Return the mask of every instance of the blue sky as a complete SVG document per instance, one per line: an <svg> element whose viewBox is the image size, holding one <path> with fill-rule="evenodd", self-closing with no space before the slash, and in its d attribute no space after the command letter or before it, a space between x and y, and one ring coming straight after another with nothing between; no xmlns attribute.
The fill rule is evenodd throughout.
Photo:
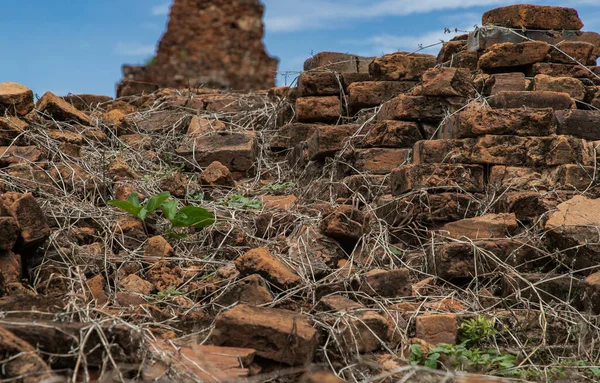
<svg viewBox="0 0 600 383"><path fill-rule="evenodd" d="M0 58L0 82L11 81L27 85L40 95L48 89L62 96L68 93L90 93L114 95L115 87L121 76L121 65L125 63L142 63L154 54L156 45L166 26L171 0L44 0L12 1L4 0L0 14L0 51L4 53ZM265 44L270 54L280 58L280 72L290 71L287 77L288 84L301 69L303 61L313 53L327 50L369 55L379 55L399 50L414 50L421 44L426 45L454 37L443 33L444 27L470 30L481 22L481 14L488 9L517 2L502 0L263 0L266 8L265 23L266 27ZM532 3L552 5L566 5L577 8L587 30L600 32L600 0L527 0ZM277 80L281 85L287 81L282 73ZM428 51L433 54L439 51L436 47Z"/></svg>

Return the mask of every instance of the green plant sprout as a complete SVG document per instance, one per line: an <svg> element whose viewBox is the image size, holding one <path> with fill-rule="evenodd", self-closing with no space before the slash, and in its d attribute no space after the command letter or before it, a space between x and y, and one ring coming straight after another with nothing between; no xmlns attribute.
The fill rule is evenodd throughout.
<svg viewBox="0 0 600 383"><path fill-rule="evenodd" d="M169 236L175 238L185 238L185 234L178 234L173 231L174 228L183 228L192 227L200 229L213 224L216 221L214 215L204 208L193 206L185 206L180 209L177 208L179 202L175 200L169 200L170 196L170 192L162 192L148 199L144 205L140 205L138 193L133 193L128 196L127 200L112 200L108 202L108 205L118 208L143 221L152 213L160 210L165 218L167 218L171 224L169 231Z"/></svg>
<svg viewBox="0 0 600 383"><path fill-rule="evenodd" d="M229 195L220 201L220 203L228 207L234 208L251 209L261 209L262 205L261 201L255 198L251 199L240 194L236 193Z"/></svg>

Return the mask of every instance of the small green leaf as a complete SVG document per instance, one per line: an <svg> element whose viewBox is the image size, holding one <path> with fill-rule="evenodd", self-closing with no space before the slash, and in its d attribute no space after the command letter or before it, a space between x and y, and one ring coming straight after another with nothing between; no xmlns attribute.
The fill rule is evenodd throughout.
<svg viewBox="0 0 600 383"><path fill-rule="evenodd" d="M167 219L172 220L174 219L177 212L177 209L178 203L176 200L173 200L169 201L163 202L160 208L163 214Z"/></svg>
<svg viewBox="0 0 600 383"><path fill-rule="evenodd" d="M156 195L150 198L145 205L146 210L147 208L148 213L150 213L156 210L170 197L170 193L167 191L168 192L163 192Z"/></svg>
<svg viewBox="0 0 600 383"><path fill-rule="evenodd" d="M142 207L133 205L132 203L128 201L116 200L112 200L107 202L107 204L111 206L116 207L130 214L135 217L137 217L139 213L142 209Z"/></svg>
<svg viewBox="0 0 600 383"><path fill-rule="evenodd" d="M600 368L596 367L592 367L591 369L590 367L591 372L597 377L600 377Z"/></svg>
<svg viewBox="0 0 600 383"><path fill-rule="evenodd" d="M394 246L390 246L389 249L392 253L393 255L398 256L402 256L402 252L398 248Z"/></svg>
<svg viewBox="0 0 600 383"><path fill-rule="evenodd" d="M437 364L438 366L437 360L435 359L428 358L425 362L424 366L431 369L437 369Z"/></svg>
<svg viewBox="0 0 600 383"><path fill-rule="evenodd" d="M211 225L215 222L215 218L213 214L203 208L192 206L186 206L181 208L174 218L171 221L173 227L189 227L202 228Z"/></svg>
<svg viewBox="0 0 600 383"><path fill-rule="evenodd" d="M140 211L138 213L137 217L142 220L144 220L147 216L149 212L148 211L146 207L142 207Z"/></svg>
<svg viewBox="0 0 600 383"><path fill-rule="evenodd" d="M137 207L140 206L139 201L139 197L138 193L132 193L128 196L127 201L128 201L133 205Z"/></svg>
<svg viewBox="0 0 600 383"><path fill-rule="evenodd" d="M441 356L441 354L439 353L431 353L428 357L428 359L432 359L437 361Z"/></svg>
<svg viewBox="0 0 600 383"><path fill-rule="evenodd" d="M422 350L420 346L415 344L414 344L412 345L411 346L411 353L418 357L421 357L422 355Z"/></svg>

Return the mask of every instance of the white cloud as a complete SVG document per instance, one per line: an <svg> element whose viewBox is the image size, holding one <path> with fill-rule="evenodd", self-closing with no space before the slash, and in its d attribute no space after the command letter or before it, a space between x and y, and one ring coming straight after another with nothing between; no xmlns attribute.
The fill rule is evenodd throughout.
<svg viewBox="0 0 600 383"><path fill-rule="evenodd" d="M146 44L134 43L122 42L118 42L115 47L115 52L120 55L133 56L147 56L155 54L155 46Z"/></svg>
<svg viewBox="0 0 600 383"><path fill-rule="evenodd" d="M162 16L167 15L169 14L171 2L168 2L152 7L151 11L153 16Z"/></svg>
<svg viewBox="0 0 600 383"><path fill-rule="evenodd" d="M341 23L364 20L387 16L404 16L421 13L427 13L435 11L463 9L474 7L500 6L512 4L519 2L518 0L418 0L414 1L400 0L306 0L302 1L292 0L264 0L266 8L265 22L268 30L272 32L288 32L311 28L329 28L333 25L339 26Z"/></svg>

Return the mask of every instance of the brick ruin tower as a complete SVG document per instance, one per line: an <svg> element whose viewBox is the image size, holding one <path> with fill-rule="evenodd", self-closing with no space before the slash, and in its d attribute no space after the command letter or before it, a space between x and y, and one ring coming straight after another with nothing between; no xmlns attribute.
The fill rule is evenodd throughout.
<svg viewBox="0 0 600 383"><path fill-rule="evenodd" d="M124 78L117 86L117 96L126 96L154 90L165 87L177 88L202 86L217 89L227 89L243 91L266 89L274 86L278 60L269 56L262 42L264 27L262 20L264 8L259 0L175 0L170 12L170 17L166 32L159 43L156 56L149 65L143 66L123 65Z"/></svg>

